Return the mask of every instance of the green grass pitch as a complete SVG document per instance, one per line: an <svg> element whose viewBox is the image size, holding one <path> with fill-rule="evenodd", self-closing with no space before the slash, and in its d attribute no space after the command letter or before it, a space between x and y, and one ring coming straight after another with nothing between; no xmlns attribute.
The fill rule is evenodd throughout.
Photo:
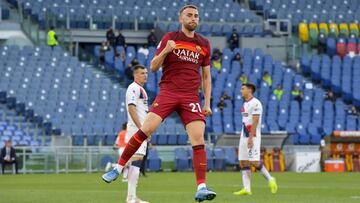
<svg viewBox="0 0 360 203"><path fill-rule="evenodd" d="M288 202L313 202L319 203L360 202L360 173L318 173L308 174L286 173L272 173L277 179L279 188L278 193L274 195L270 193L270 191L263 177L258 173L253 175L252 180L252 189L253 195L244 197L235 196L231 193L241 188L241 172L213 172L208 174L208 185L218 193L217 198L211 202L223 203L250 202L268 203L273 202L279 203ZM0 175L0 203L121 203L125 202L125 198L127 185L118 180L110 184L104 183L101 179L101 174L61 174L57 175L53 174L49 175ZM138 189L138 196L152 203L186 203L194 202L195 182L193 173L148 173L148 177L141 177Z"/></svg>

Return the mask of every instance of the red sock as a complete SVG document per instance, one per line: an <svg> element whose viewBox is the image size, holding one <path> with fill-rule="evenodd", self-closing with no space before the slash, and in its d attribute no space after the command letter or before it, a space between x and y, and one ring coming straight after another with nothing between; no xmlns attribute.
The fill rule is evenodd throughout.
<svg viewBox="0 0 360 203"><path fill-rule="evenodd" d="M205 147L205 145L198 145L192 147L193 149L193 163L194 171L196 176L197 184L198 185L202 183L206 183L206 179L207 161Z"/></svg>
<svg viewBox="0 0 360 203"><path fill-rule="evenodd" d="M118 164L122 166L126 166L125 165L128 161L131 158L141 145L143 141L147 139L147 135L139 129L131 138L127 144L121 156L118 161Z"/></svg>

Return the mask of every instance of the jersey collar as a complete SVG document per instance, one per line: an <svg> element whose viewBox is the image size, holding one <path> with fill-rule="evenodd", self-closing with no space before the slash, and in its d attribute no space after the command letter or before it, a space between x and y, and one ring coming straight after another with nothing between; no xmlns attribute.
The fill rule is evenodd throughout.
<svg viewBox="0 0 360 203"><path fill-rule="evenodd" d="M244 101L247 102L248 102L252 100L253 99L253 95L250 99Z"/></svg>
<svg viewBox="0 0 360 203"><path fill-rule="evenodd" d="M141 84L135 81L133 82L142 87L143 87Z"/></svg>

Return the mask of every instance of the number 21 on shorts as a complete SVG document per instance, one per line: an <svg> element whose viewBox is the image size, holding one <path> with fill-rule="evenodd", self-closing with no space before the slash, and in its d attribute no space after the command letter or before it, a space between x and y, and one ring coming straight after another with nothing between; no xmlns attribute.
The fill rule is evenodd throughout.
<svg viewBox="0 0 360 203"><path fill-rule="evenodd" d="M188 105L192 108L191 111L194 112L202 112L201 107L199 103L191 103Z"/></svg>

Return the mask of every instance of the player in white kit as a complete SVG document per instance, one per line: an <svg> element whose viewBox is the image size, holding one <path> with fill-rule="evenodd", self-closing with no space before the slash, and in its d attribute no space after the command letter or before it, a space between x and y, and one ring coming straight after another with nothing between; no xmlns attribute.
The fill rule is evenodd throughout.
<svg viewBox="0 0 360 203"><path fill-rule="evenodd" d="M126 106L128 115L127 130L125 141L127 144L131 137L131 136L137 132L140 128L144 122L146 116L148 112L148 97L146 92L143 87L147 80L147 70L144 66L138 65L133 68L134 82L129 85L127 89L126 96ZM129 203L149 203L139 199L136 195L136 189L139 177L141 164L144 156L146 155L147 141L144 141L141 146L136 152L128 163L130 164L129 168L128 177L128 192L126 202Z"/></svg>
<svg viewBox="0 0 360 203"><path fill-rule="evenodd" d="M260 161L261 132L261 122L262 114L263 110L261 102L257 99L252 96L256 89L256 86L252 84L247 83L242 85L241 92L242 96L245 101L242 107L242 121L243 125L239 144L239 152L238 156L242 173L243 185L243 189L237 192L234 192L234 195L251 195L251 189L250 184L251 174L250 165L254 166L258 171L261 171L264 176L267 180L272 193L277 193L277 186L275 178L272 177L267 170Z"/></svg>

